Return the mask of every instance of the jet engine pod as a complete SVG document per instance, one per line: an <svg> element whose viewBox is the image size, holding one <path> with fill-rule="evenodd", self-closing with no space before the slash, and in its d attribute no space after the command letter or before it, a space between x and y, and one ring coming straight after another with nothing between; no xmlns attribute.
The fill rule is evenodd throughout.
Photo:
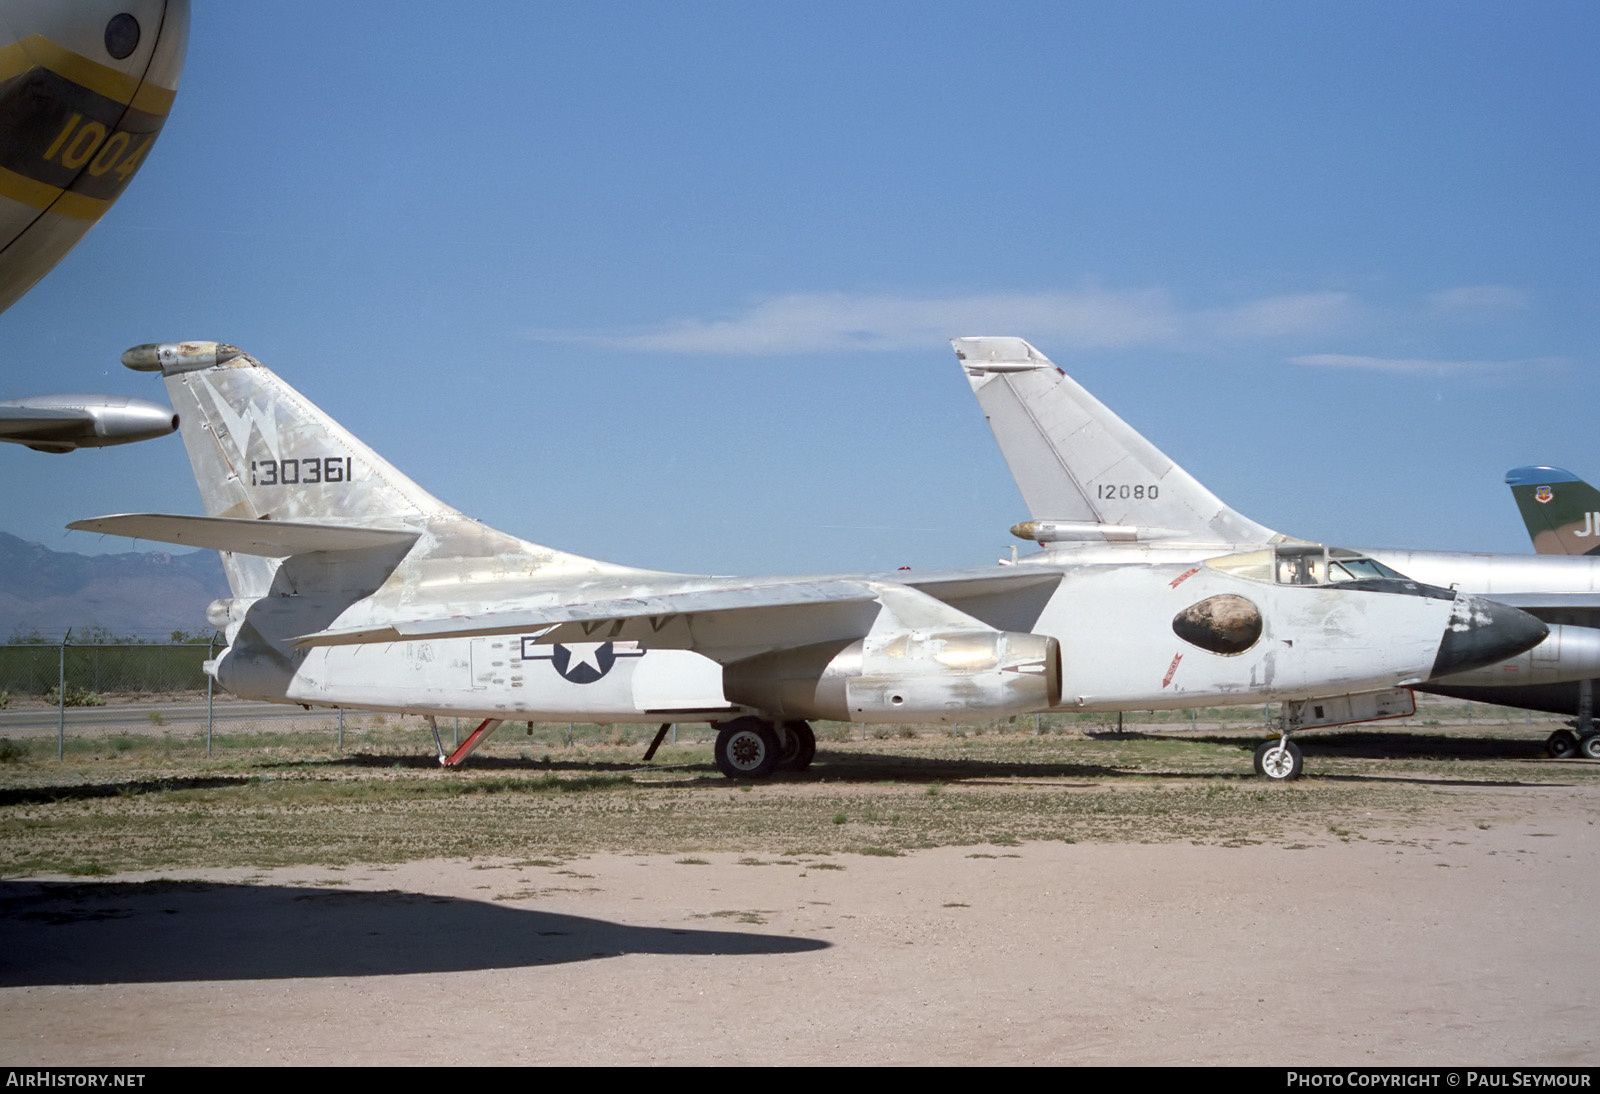
<svg viewBox="0 0 1600 1094"><path fill-rule="evenodd" d="M1001 717L1047 709L1059 702L1062 672L1059 645L1054 638L1028 633L972 630L940 632L905 632L871 636L842 646L836 643L773 652L726 665L723 690L729 699L776 717L815 718L873 723L955 721L977 717Z"/></svg>
<svg viewBox="0 0 1600 1094"><path fill-rule="evenodd" d="M225 343L201 341L175 343L147 343L131 347L122 354L121 360L125 367L138 371L158 371L168 375L179 372L203 369L226 363L246 355L239 348Z"/></svg>
<svg viewBox="0 0 1600 1094"><path fill-rule="evenodd" d="M1195 603L1176 615L1172 624L1174 632L1185 641L1205 650L1222 655L1237 655L1251 648L1260 638L1264 626L1259 609L1249 600L1236 594L1220 594Z"/></svg>
<svg viewBox="0 0 1600 1094"><path fill-rule="evenodd" d="M151 401L132 397L95 394L41 395L0 402L0 441L16 442L39 451L62 453L81 448L107 447L165 436L178 429L179 419L171 408Z"/></svg>

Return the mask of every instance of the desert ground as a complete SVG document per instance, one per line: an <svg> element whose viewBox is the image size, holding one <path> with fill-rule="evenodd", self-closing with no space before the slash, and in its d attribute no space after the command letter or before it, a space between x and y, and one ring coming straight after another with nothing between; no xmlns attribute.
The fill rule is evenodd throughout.
<svg viewBox="0 0 1600 1094"><path fill-rule="evenodd" d="M59 765L24 758L0 777L0 1058L13 1065L330 1064L932 1064L1595 1065L1600 961L1585 915L1600 904L1600 763L1539 757L1540 728L1509 725L1459 734L1435 727L1307 741L1308 777L1291 786L1262 785L1248 774L1248 741L1004 736L828 743L811 772L752 787L720 781L691 741L658 772L625 775L609 754L485 757L476 793L432 791L446 775L387 756L304 761L236 756L210 768L126 749Z"/></svg>

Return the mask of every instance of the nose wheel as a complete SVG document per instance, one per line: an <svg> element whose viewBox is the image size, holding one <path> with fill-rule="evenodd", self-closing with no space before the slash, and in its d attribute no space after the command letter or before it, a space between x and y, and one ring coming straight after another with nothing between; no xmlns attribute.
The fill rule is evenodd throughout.
<svg viewBox="0 0 1600 1094"><path fill-rule="evenodd" d="M1285 782L1299 777L1303 769L1303 757L1300 747L1286 737L1266 741L1257 747L1254 757L1254 766L1256 773L1273 781Z"/></svg>

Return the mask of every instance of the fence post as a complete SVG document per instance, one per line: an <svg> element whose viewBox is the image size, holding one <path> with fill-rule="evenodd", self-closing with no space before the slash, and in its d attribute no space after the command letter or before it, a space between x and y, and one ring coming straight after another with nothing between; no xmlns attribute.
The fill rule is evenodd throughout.
<svg viewBox="0 0 1600 1094"><path fill-rule="evenodd" d="M65 697L65 653L70 637L70 626L62 640L59 653L58 678L58 762L62 762L64 758L64 719Z"/></svg>
<svg viewBox="0 0 1600 1094"><path fill-rule="evenodd" d="M207 676L207 710L206 733L206 758L210 758L212 753L214 677L208 671ZM208 660L214 660L214 636L208 643Z"/></svg>
<svg viewBox="0 0 1600 1094"><path fill-rule="evenodd" d="M342 745L344 725L344 718L345 712L342 706L338 708L338 725L337 734L336 751L342 754Z"/></svg>

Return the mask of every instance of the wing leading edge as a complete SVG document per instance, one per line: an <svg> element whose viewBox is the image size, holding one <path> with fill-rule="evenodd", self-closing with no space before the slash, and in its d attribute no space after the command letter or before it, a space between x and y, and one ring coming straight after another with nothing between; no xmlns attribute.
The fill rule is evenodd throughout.
<svg viewBox="0 0 1600 1094"><path fill-rule="evenodd" d="M830 578L753 585L643 592L637 595L443 617L382 621L363 626L333 628L297 637L293 644L299 648L519 634L543 644L631 640L649 648L691 649L723 662L772 650L862 638L886 610L912 629L1006 630L1015 615L1036 615L1062 578L1059 572L1027 572L929 580L922 589L906 583L870 579Z"/></svg>

